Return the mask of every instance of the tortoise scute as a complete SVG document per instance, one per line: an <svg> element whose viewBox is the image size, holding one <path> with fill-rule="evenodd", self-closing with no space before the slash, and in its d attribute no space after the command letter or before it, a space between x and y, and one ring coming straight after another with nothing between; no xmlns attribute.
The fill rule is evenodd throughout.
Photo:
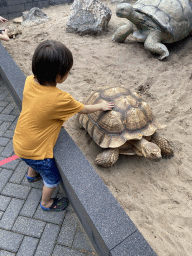
<svg viewBox="0 0 192 256"><path fill-rule="evenodd" d="M111 112L107 112L98 122L98 125L108 133L112 133L119 134L125 129L125 127L122 121L123 120L122 116L120 112L110 111Z"/></svg>
<svg viewBox="0 0 192 256"><path fill-rule="evenodd" d="M102 92L101 96L103 97L110 98L108 97L113 98L119 95L120 94L124 94L126 93L126 89L122 87L117 87L115 88L109 88Z"/></svg>
<svg viewBox="0 0 192 256"><path fill-rule="evenodd" d="M89 97L85 102L86 105L91 105L95 103L95 102L98 98L100 94L99 92L92 92L90 96Z"/></svg>
<svg viewBox="0 0 192 256"><path fill-rule="evenodd" d="M146 116L144 112L139 109L135 108L132 108L128 113L126 119L126 127L128 131L135 131L140 130L146 126L148 122L147 116Z"/></svg>
<svg viewBox="0 0 192 256"><path fill-rule="evenodd" d="M150 107L146 102L142 101L141 105L141 109L142 107L147 116L148 122L152 122L153 120L153 115L152 111Z"/></svg>

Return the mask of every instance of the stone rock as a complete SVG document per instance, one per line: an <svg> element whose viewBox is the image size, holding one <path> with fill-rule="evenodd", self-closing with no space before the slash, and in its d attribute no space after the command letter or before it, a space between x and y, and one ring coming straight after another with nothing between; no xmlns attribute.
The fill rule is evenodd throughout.
<svg viewBox="0 0 192 256"><path fill-rule="evenodd" d="M23 22L23 17L17 17L19 18L15 18L13 21L13 23L20 24Z"/></svg>
<svg viewBox="0 0 192 256"><path fill-rule="evenodd" d="M92 35L97 35L101 33L102 31L107 29L112 13L110 9L104 4L102 3L98 0L75 0L71 8L71 13L66 24L66 31L70 33L77 33L81 35L89 34Z"/></svg>
<svg viewBox="0 0 192 256"><path fill-rule="evenodd" d="M35 7L33 8L28 12L23 12L23 17L22 15L23 20L22 25L26 25L39 24L43 22L45 22L49 20L50 19L43 11L42 12L39 8Z"/></svg>

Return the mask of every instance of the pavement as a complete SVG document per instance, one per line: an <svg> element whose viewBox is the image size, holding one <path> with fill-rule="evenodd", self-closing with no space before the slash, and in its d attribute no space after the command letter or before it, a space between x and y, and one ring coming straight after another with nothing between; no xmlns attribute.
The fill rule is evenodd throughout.
<svg viewBox="0 0 192 256"><path fill-rule="evenodd" d="M28 169L27 165L19 159L15 160L0 166L0 256L49 256L97 256L93 247L79 221L71 205L64 211L58 212L45 212L40 208L39 203L41 199L43 183L42 180L33 183L29 183L26 179L25 175ZM19 113L15 104L6 87L0 77L0 161L8 158L14 155L12 140ZM59 186L54 193L53 197L61 197L65 194Z"/></svg>

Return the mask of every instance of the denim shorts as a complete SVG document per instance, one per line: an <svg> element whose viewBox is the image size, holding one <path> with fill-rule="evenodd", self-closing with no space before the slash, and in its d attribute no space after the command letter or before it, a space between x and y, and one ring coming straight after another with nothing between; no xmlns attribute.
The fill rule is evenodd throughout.
<svg viewBox="0 0 192 256"><path fill-rule="evenodd" d="M43 160L36 160L21 158L24 162L41 175L42 178L45 186L49 188L51 188L55 187L60 183L61 179L58 168L57 167L54 159L52 158L47 158Z"/></svg>

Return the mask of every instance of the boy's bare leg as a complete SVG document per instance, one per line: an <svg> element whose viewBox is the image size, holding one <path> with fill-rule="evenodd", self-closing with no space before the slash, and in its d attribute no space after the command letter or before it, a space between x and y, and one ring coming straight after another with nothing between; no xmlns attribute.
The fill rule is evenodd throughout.
<svg viewBox="0 0 192 256"><path fill-rule="evenodd" d="M52 207L51 206L53 203L53 199L51 197L55 189L55 187L51 188L49 188L44 185L43 188L42 196L42 200L41 205L46 208Z"/></svg>
<svg viewBox="0 0 192 256"><path fill-rule="evenodd" d="M30 167L29 166L28 172L28 176L33 178L34 176L35 178L38 174L35 170Z"/></svg>

